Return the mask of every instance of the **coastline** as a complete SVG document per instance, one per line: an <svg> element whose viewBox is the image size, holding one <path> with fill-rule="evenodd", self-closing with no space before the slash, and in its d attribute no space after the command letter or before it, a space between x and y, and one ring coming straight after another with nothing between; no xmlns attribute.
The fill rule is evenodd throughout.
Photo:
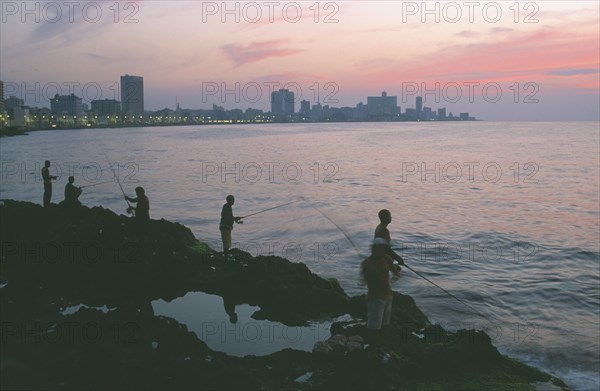
<svg viewBox="0 0 600 391"><path fill-rule="evenodd" d="M309 271L306 265L271 256L253 256L240 250L235 251L236 262L225 262L221 255L202 243L184 225L154 219L144 228L128 217L100 207L67 210L57 206L47 210L33 203L4 200L0 210L2 231L1 306L3 324L2 387L53 388L254 388L278 389L385 388L417 389L422 388L453 389L536 389L535 384L546 384L547 389L569 389L561 380L500 354L483 331L461 330L451 333L431 323L409 296L395 292L392 331L385 347L394 353L392 361L384 366L372 364L363 350L322 354L287 349L267 356L233 357L210 349L193 333L173 319L154 315L149 301L159 298L170 301L191 291L200 291L219 295L235 303L245 303L260 306L252 318L279 321L289 326L302 325L309 321L349 314L353 320L332 324L331 334L364 336L364 296L348 297L335 280L326 280ZM79 304L89 306L69 315L60 314L64 308ZM38 374L34 380L29 374L32 370Z"/></svg>
<svg viewBox="0 0 600 391"><path fill-rule="evenodd" d="M103 129L133 128L152 127L167 127L208 126L215 125L219 126L232 125L259 125L282 124L298 124L341 123L394 123L398 122L405 123L431 123L464 122L483 122L482 118L465 121L457 120L433 121L402 120L359 121L343 120L311 121L283 121L261 122L238 121L220 122L201 122L179 123L162 123L152 124L148 123L136 124L120 124L112 125L90 126L45 127L37 128L0 128L0 137L8 137L20 135L28 135L29 132L63 130Z"/></svg>

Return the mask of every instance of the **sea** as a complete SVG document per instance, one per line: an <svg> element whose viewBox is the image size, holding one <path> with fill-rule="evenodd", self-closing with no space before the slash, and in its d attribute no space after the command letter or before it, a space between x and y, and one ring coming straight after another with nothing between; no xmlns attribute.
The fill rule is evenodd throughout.
<svg viewBox="0 0 600 391"><path fill-rule="evenodd" d="M198 239L221 251L218 219L227 194L235 195L234 215L247 217L233 229L233 246L255 255L275 255L306 264L312 272L326 278L336 278L349 296L366 293L359 276L359 262L367 256L380 209L390 209L393 220L389 227L395 249L409 266L392 288L412 297L430 320L450 330L473 328L484 329L501 352L557 376L575 390L596 390L600 389L600 128L599 122L436 122L273 124L179 126L39 131L0 140L1 169L0 198L42 203L43 188L40 173L44 160L51 160L51 173L57 176L52 202L60 202L68 176L73 175L77 186L85 186L80 199L86 206L102 206L124 215L127 207L122 191L133 198L135 186L143 186L149 198L151 218L176 221L190 228ZM200 292L192 292L168 303L160 299L152 303L156 315L170 316L187 325L202 339L212 339L230 354L266 354L297 342L300 331L314 339L300 348L310 350L311 343L327 336L326 327L333 319L319 320L311 330L285 329L286 340L257 337L266 327L274 330L274 325L250 323L255 306L238 306L238 323L229 322L221 298ZM204 314L215 313L220 323L203 323ZM214 324L230 328L219 334Z"/></svg>

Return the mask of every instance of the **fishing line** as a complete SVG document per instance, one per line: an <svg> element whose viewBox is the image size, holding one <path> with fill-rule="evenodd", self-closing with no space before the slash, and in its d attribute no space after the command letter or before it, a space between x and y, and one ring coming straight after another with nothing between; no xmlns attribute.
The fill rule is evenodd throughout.
<svg viewBox="0 0 600 391"><path fill-rule="evenodd" d="M128 211L131 210L132 210L131 204L129 202L126 197L127 197L120 182L118 175L115 171L106 152L104 154L106 159L107 159L109 166L109 167L113 173L113 177L114 176L123 195L128 206Z"/></svg>
<svg viewBox="0 0 600 391"><path fill-rule="evenodd" d="M93 184L81 186L78 187L81 189L89 187L91 187L103 184L111 183L114 181L110 180L112 181L107 181Z"/></svg>
<svg viewBox="0 0 600 391"><path fill-rule="evenodd" d="M473 307L457 297L431 280L409 266L405 264L402 266L404 266L423 279L441 290L452 298L453 298L471 310L476 314L487 320L488 318ZM356 245L349 235L345 231L345 230L336 223L329 217L325 213L315 206L308 204L320 213L324 217L342 232L346 238L351 244L353 246L359 257L361 259L363 258Z"/></svg>
<svg viewBox="0 0 600 391"><path fill-rule="evenodd" d="M365 257L359 252L358 248L349 235L337 224L322 211L318 208L316 206L308 204L316 210L325 218L341 231L342 233L351 244L354 248L359 258L359 260L361 260Z"/></svg>
<svg viewBox="0 0 600 391"><path fill-rule="evenodd" d="M407 268L420 277L438 288L447 294L473 311L478 315L482 317L488 321L487 317L482 314L476 309L462 300L457 297L431 280L420 273L413 269L405 263L403 266L407 267Z"/></svg>
<svg viewBox="0 0 600 391"><path fill-rule="evenodd" d="M280 205L265 209L251 214L240 217L239 219L244 219L248 217L256 215L275 209L279 208L295 203L300 202L300 200L296 200L294 201L293 201Z"/></svg>

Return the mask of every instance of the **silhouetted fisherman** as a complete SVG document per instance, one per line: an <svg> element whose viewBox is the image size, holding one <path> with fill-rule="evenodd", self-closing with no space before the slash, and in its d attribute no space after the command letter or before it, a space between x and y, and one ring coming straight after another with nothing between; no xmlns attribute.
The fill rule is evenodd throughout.
<svg viewBox="0 0 600 391"><path fill-rule="evenodd" d="M233 195L228 195L226 198L227 203L223 205L221 214L221 218L220 222L219 227L221 234L224 255L227 256L228 252L231 247L231 243L232 239L231 232L232 231L234 222L239 223L243 223L240 217L235 217L233 214L232 207L235 203L235 199Z"/></svg>
<svg viewBox="0 0 600 391"><path fill-rule="evenodd" d="M361 273L368 288L367 301L367 327L372 351L375 358L381 361L386 361L390 359L385 352L381 350L382 340L383 336L382 332L382 328L389 325L391 319L392 301L393 295L390 282L389 272L392 272L396 278L399 277L399 271L388 254L389 245L385 238L378 237L373 240L371 248L371 255L362 262L361 267Z"/></svg>
<svg viewBox="0 0 600 391"><path fill-rule="evenodd" d="M44 187L43 201L43 205L45 208L50 206L51 202L52 192L52 180L56 180L58 177L50 175L49 168L51 164L49 160L46 160L44 166L41 170L41 174L43 179Z"/></svg>
<svg viewBox="0 0 600 391"><path fill-rule="evenodd" d="M137 198L132 198L125 196L126 200L137 204L137 207L129 207L127 210L128 214L135 210L135 216L138 220L145 221L149 220L149 211L150 207L148 198L145 194L145 191L143 187L136 187L135 190Z"/></svg>
<svg viewBox="0 0 600 391"><path fill-rule="evenodd" d="M388 209L383 209L379 211L378 216L380 220L380 224L376 228L374 234L374 238L381 238L385 240L388 245L387 250L387 254L393 259L399 262L400 265L405 265L404 261L401 256L394 252L391 247L391 236L387 226L391 223L392 219L391 213Z"/></svg>
<svg viewBox="0 0 600 391"><path fill-rule="evenodd" d="M80 206L81 202L78 199L82 193L82 189L74 185L74 176L69 176L67 186L66 184L64 193L65 199L61 204L69 207L76 206Z"/></svg>

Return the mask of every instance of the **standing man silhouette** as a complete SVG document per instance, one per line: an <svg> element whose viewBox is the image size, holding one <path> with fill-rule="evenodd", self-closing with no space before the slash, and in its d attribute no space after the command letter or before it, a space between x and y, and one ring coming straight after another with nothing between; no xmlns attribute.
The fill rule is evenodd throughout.
<svg viewBox="0 0 600 391"><path fill-rule="evenodd" d="M45 160L45 164L41 171L42 176L44 185L43 204L44 208L50 207L52 194L52 180L56 180L58 177L50 175L49 168L51 164L49 160Z"/></svg>
<svg viewBox="0 0 600 391"><path fill-rule="evenodd" d="M379 238L384 239L388 246L386 250L387 255L398 262L401 266L405 264L401 256L394 252L391 247L391 236L387 226L391 223L392 219L391 213L388 209L383 209L379 211L378 216L380 220L380 224L376 228L374 234L374 239Z"/></svg>
<svg viewBox="0 0 600 391"><path fill-rule="evenodd" d="M223 205L221 214L221 218L220 222L219 227L221 234L223 249L224 256L228 257L228 252L231 247L231 232L233 228L233 222L243 223L240 217L234 217L232 207L235 203L235 199L233 195L228 195L226 198L227 203Z"/></svg>

